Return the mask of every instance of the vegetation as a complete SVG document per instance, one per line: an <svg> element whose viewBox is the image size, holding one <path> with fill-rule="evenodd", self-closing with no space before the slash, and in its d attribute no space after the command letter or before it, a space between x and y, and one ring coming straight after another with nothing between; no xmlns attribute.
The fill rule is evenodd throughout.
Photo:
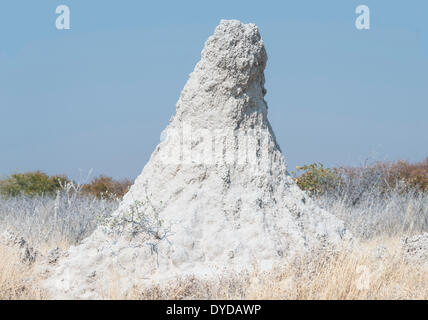
<svg viewBox="0 0 428 320"><path fill-rule="evenodd" d="M112 283L112 290L106 293L107 298L114 299L195 299L245 299L254 300L258 299L329 300L384 299L428 299L428 274L422 266L406 263L398 253L400 246L396 239L383 239L382 243L389 254L381 259L373 259L373 253L379 245L379 241L375 240L365 242L351 250L344 250L335 255L313 253L309 256L302 256L289 263L280 265L268 272L264 272L256 270L237 274L225 274L210 280L200 279L195 276L191 276L172 281L167 285L144 288L136 288L127 296L123 296Z"/></svg>
<svg viewBox="0 0 428 320"><path fill-rule="evenodd" d="M353 196L358 203L359 193L357 193L374 187L381 189L384 193L398 188L404 192L411 190L416 190L424 192L428 191L428 158L421 162L412 164L407 161L398 161L394 163L383 162L357 167L349 167L327 168L320 163L315 163L296 167L296 171L291 172L295 181L301 189L307 191L313 196L318 196L346 189L348 194L354 189L359 191ZM39 196L55 197L58 191L62 190L64 186L70 183L77 184L64 175L49 176L42 172L37 171L25 173L15 173L0 181L0 194L4 197L15 197L21 195L32 197ZM102 175L94 178L90 183L80 185L80 194L91 197L101 198L112 197L122 198L132 184L129 179L116 180L111 177Z"/></svg>
<svg viewBox="0 0 428 320"><path fill-rule="evenodd" d="M387 180L389 185L396 186L399 182L404 181L407 190L412 189L418 189L422 191L428 191L428 156L425 160L419 163L411 164L407 161L399 161L389 166L388 171Z"/></svg>
<svg viewBox="0 0 428 320"><path fill-rule="evenodd" d="M39 171L34 172L22 173L15 173L0 181L0 194L4 197L14 197L22 195L31 197L42 196L55 197L57 193L61 191L66 185L72 183L72 180L63 175L48 176L47 174ZM95 178L89 183L79 186L79 190L81 195L100 198L107 197L113 197L122 198L132 184L130 180L114 180L113 178L101 175L101 176Z"/></svg>
<svg viewBox="0 0 428 320"><path fill-rule="evenodd" d="M66 248L67 246L77 244L92 233L99 223L112 215L117 208L119 203L119 199L110 197L102 199L95 197L83 196L80 186L70 182L57 192L56 197L44 196L33 196L21 195L14 197L0 198L0 234L6 229L11 231L18 235L22 236L32 245L43 251L57 247Z"/></svg>
<svg viewBox="0 0 428 320"><path fill-rule="evenodd" d="M131 181L126 179L118 181L113 179L113 178L101 175L101 176L95 178L88 184L82 185L82 193L85 195L94 196L100 198L111 196L121 198L125 195L132 183Z"/></svg>
<svg viewBox="0 0 428 320"><path fill-rule="evenodd" d="M99 294L106 299L146 299L151 300L170 299L174 300L185 299L212 299L216 300L233 299L316 299L328 300L385 299L428 299L428 274L423 266L404 261L399 253L400 249L398 238L362 242L361 245L351 250L344 250L334 255L315 254L299 257L289 263L279 265L271 271L265 272L254 270L238 273L225 273L211 279L194 276L183 277L166 284L140 287L135 285L129 293L119 289L120 277L112 270L110 274L106 274L106 288ZM37 277L37 271L20 263L14 250L0 246L0 300L13 299L49 299ZM384 257L375 259L373 255L381 242L387 253Z"/></svg>
<svg viewBox="0 0 428 320"><path fill-rule="evenodd" d="M380 162L359 167L352 167L326 168L319 164L315 164L298 167L298 171L302 172L299 176L293 171L294 179L301 189L307 191L318 205L345 221L349 229L357 236L362 239L371 239L378 236L384 236L393 237L398 234L415 234L428 231L428 157L425 161L413 164L403 161L399 161L394 163Z"/></svg>
<svg viewBox="0 0 428 320"><path fill-rule="evenodd" d="M300 176L296 177L296 173L294 170L292 173L295 177L295 181L301 189L307 191L311 194L323 194L332 189L340 183L340 176L335 169L323 168L325 167L321 164L314 163L309 165L299 166L296 167L297 171L301 171L303 172Z"/></svg>
<svg viewBox="0 0 428 320"><path fill-rule="evenodd" d="M13 174L6 179L0 181L0 194L7 197L14 197L23 194L33 197L34 196L54 196L61 187L69 181L66 177L61 175L53 176L49 176L39 171L26 173L19 173Z"/></svg>
<svg viewBox="0 0 428 320"><path fill-rule="evenodd" d="M403 192L414 190L424 192L428 191L428 157L424 161L417 163L411 164L407 161L398 161L394 163L384 162L378 162L370 165L366 165L359 167L348 167L326 168L321 164L313 164L296 167L297 171L292 172L295 181L301 189L307 191L312 195L321 195L346 189L349 193L350 189L355 188L360 192L375 187L385 193L394 190L399 189Z"/></svg>
<svg viewBox="0 0 428 320"><path fill-rule="evenodd" d="M0 244L0 301L5 300L36 300L47 299L46 292L34 282L28 280L33 277L33 268L21 263L19 256L16 250L7 246Z"/></svg>
<svg viewBox="0 0 428 320"><path fill-rule="evenodd" d="M334 255L314 254L298 257L290 263L281 265L269 272L250 271L237 274L224 274L209 280L192 277L175 280L168 285L138 288L126 294L116 289L115 281L120 280L117 274L106 274L107 289L99 295L109 299L428 299L428 273L422 264L405 261L400 253L402 237L425 232L428 228L428 160L414 164L402 161L391 163L378 163L357 167L326 168L320 164L299 167L293 174L298 185L309 193L316 204L343 220L360 244L351 250L345 250ZM12 175L0 182L2 194L7 196L0 199L0 234L7 229L22 237L37 250L43 254L56 247L64 249L80 243L87 236L103 221L108 221L119 204L120 197L106 197L105 193L123 194L127 188L118 188L115 179L100 177L85 185L78 185L63 176L50 177L37 172L32 174ZM21 264L16 249L0 244L0 299L46 299L47 295L41 288L35 268ZM138 229L148 230L159 239L164 234L157 232L159 224L154 224L140 211L137 203L128 218Z"/></svg>

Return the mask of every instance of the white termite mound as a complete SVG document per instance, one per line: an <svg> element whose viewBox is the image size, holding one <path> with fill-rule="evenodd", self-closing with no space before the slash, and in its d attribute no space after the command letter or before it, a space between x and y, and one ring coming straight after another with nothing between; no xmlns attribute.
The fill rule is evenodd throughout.
<svg viewBox="0 0 428 320"><path fill-rule="evenodd" d="M267 118L268 107L265 100L264 75L267 55L257 27L253 24L244 24L235 20L222 20L212 36L206 42L199 61L184 87L176 107L176 114L162 134L164 139L157 147L140 175L124 198L114 217L106 227L100 227L79 246L72 247L51 271L45 283L54 298L101 298L99 292L113 286L126 291L134 285L166 280L178 275L193 274L204 276L225 270L239 270L255 265L265 270L282 259L319 248L336 248L351 238L342 221L317 207L298 187L288 174L286 164Z"/></svg>

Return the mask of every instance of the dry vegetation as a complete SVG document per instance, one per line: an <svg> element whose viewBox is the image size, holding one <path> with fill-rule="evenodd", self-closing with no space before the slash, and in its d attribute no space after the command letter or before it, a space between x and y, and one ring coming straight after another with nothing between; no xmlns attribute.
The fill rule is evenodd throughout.
<svg viewBox="0 0 428 320"><path fill-rule="evenodd" d="M21 263L18 253L15 249L0 244L0 300L21 299L46 299L47 297L43 291L37 284L32 281L33 275L33 268L25 264Z"/></svg>
<svg viewBox="0 0 428 320"><path fill-rule="evenodd" d="M225 274L215 279L204 280L193 277L179 279L164 286L155 286L148 288L136 288L127 294L122 293L115 289L115 280L110 280L110 290L100 293L106 299L424 299L428 299L428 274L426 267L405 261L398 252L399 248L397 239L389 239L387 247L390 254L384 257L376 257L378 240L364 242L361 247L352 251L344 251L334 256L316 255L316 257L304 257L297 259L292 263L276 267L273 271L267 272L254 271L235 274ZM11 248L0 247L0 300L7 299L46 299L47 295L36 282L32 281L32 268L21 263ZM109 279L115 279L111 274Z"/></svg>
<svg viewBox="0 0 428 320"><path fill-rule="evenodd" d="M365 242L360 248L350 251L344 251L336 255L318 255L300 258L286 265L279 266L272 271L263 273L256 271L232 275L224 275L215 280L205 281L194 278L184 279L171 283L166 287L156 287L141 291L136 290L127 298L138 299L428 299L428 273L423 267L405 262L397 252L398 248L396 239L388 240L390 255L382 258L375 256L378 241Z"/></svg>
<svg viewBox="0 0 428 320"><path fill-rule="evenodd" d="M238 274L224 274L215 279L198 279L194 277L179 279L162 287L136 288L125 295L115 288L115 275L106 275L111 287L100 295L107 299L428 299L428 265L403 259L400 240L403 236L417 234L428 231L428 196L424 183L428 170L424 168L426 162L409 166L404 170L405 162L387 165L387 170L380 164L360 168L346 169L339 175L331 176L338 171L307 165L305 179L300 179L314 190L308 190L319 205L343 219L360 242L358 246L335 254L317 253L297 258L290 263L279 265L271 272L250 271ZM82 195L82 187L69 182L54 197L22 195L0 198L0 233L6 228L22 236L32 245L45 254L48 249L58 246L64 249L79 242L96 228L98 217L109 216L117 206L119 198L104 198L94 193ZM34 267L21 262L17 250L9 246L0 245L0 299L46 299L47 295L39 285ZM392 180L391 168L402 172Z"/></svg>

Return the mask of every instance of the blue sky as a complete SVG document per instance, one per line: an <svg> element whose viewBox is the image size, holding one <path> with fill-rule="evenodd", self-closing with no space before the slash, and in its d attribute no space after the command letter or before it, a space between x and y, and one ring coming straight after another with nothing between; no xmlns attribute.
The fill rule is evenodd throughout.
<svg viewBox="0 0 428 320"><path fill-rule="evenodd" d="M307 163L321 162L328 166L343 165L357 165L367 158L382 160L407 159L411 161L423 160L428 154L428 1L363 0L289 1L124 1L8 0L0 3L0 177L12 173L39 169L50 174L64 173L74 178L94 168L94 175L103 173L118 178L136 178L159 141L159 135L173 114L180 92L199 57L205 41L222 18L256 23L265 42L269 58L266 73L267 100L269 107L269 117L290 168ZM371 30L361 32L355 28L355 8L362 4L369 6L371 13ZM67 4L71 11L71 30L58 31L55 27L56 5Z"/></svg>

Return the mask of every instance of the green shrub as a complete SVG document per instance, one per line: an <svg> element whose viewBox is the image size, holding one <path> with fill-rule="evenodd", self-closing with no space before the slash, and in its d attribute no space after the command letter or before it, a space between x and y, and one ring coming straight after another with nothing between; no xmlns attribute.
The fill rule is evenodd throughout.
<svg viewBox="0 0 428 320"><path fill-rule="evenodd" d="M297 171L302 171L303 173L297 177L297 172L293 171L292 173L297 184L301 189L310 193L311 194L323 194L328 191L334 188L340 183L341 179L340 175L334 169L324 168L323 164L317 163L313 163L313 164L301 166L296 167Z"/></svg>
<svg viewBox="0 0 428 320"><path fill-rule="evenodd" d="M44 173L39 171L13 174L2 180L0 180L0 195L7 197L15 197L21 195L26 195L31 197L38 196L55 196L58 190L62 189L66 185L73 182L64 175L49 176ZM95 178L89 183L77 187L74 191L85 196L101 198L122 198L132 184L130 180L122 180L118 181L113 179L113 178L101 175L101 176Z"/></svg>
<svg viewBox="0 0 428 320"><path fill-rule="evenodd" d="M0 181L0 194L6 197L14 197L22 194L33 197L43 195L50 196L54 196L59 189L65 184L69 182L68 178L62 175L49 176L42 172L36 171L37 172L19 173L13 174L5 179Z"/></svg>

